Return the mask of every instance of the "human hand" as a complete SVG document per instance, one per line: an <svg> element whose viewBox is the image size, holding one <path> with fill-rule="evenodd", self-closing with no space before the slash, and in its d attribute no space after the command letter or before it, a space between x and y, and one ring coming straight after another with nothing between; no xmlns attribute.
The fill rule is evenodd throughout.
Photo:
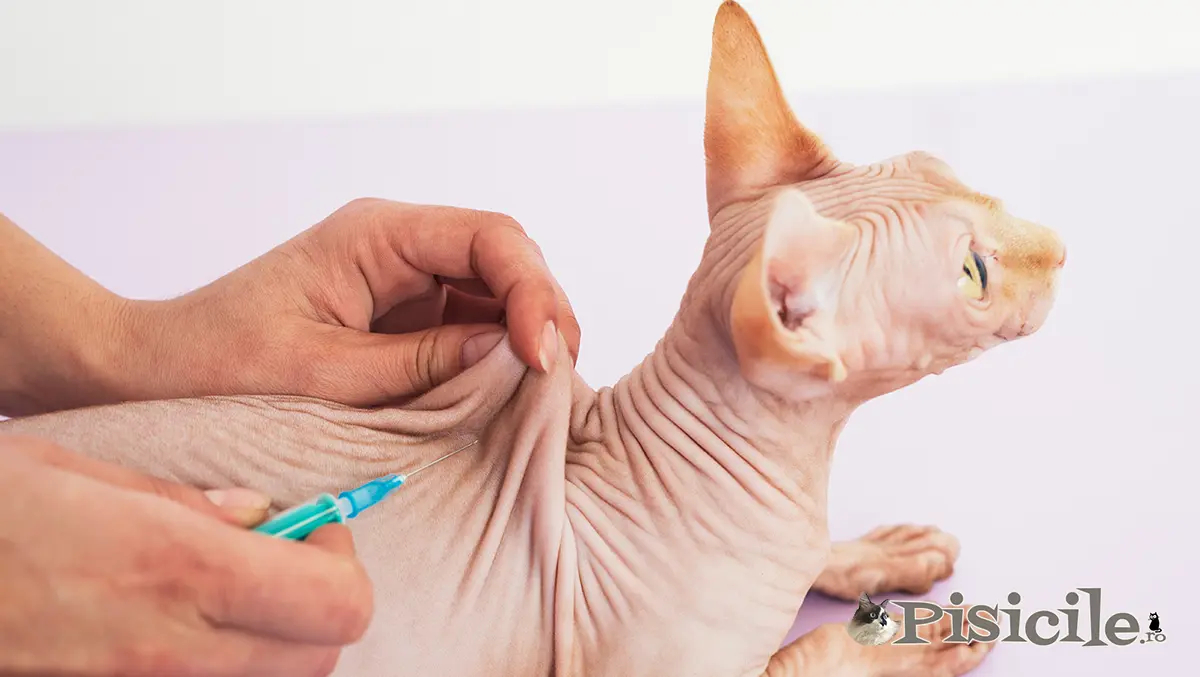
<svg viewBox="0 0 1200 677"><path fill-rule="evenodd" d="M242 528L264 517L266 500L242 489L225 491L223 509L196 489L154 479L126 469L78 456L43 440L0 435L0 622L0 674L81 676L300 677L330 674L344 645L358 641L373 613L371 583L355 557L349 531L339 524L322 528L301 543L268 537Z"/></svg>
<svg viewBox="0 0 1200 677"><path fill-rule="evenodd" d="M134 302L123 312L128 340L112 374L113 399L128 400L216 394L290 394L320 397L355 406L373 406L420 393L456 375L500 341L506 325L516 354L531 367L545 372L558 357L558 333L565 337L572 361L577 357L580 331L566 296L549 272L537 246L512 219L495 213L367 199L351 202L315 226L254 261L199 290L168 302Z"/></svg>

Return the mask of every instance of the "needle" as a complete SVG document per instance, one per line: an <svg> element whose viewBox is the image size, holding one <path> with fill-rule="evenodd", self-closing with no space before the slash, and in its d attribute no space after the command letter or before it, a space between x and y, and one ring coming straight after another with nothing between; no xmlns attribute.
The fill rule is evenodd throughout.
<svg viewBox="0 0 1200 677"><path fill-rule="evenodd" d="M343 523L382 501L386 497L404 484L414 475L448 458L477 444L476 440L428 463L407 474L399 473L387 475L372 480L354 489L342 492L336 496L326 493L281 513L256 528L258 532L293 540L302 540L315 530L326 524Z"/></svg>
<svg viewBox="0 0 1200 677"><path fill-rule="evenodd" d="M409 473L402 474L405 480L422 471L456 454L469 448L478 443L478 439L464 446L448 453L424 465Z"/></svg>

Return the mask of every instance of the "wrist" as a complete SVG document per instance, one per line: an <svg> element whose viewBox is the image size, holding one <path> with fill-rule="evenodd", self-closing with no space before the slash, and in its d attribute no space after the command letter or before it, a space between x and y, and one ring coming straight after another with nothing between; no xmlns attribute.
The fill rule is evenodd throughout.
<svg viewBox="0 0 1200 677"><path fill-rule="evenodd" d="M117 350L115 346L119 316L125 300L103 289L73 290L66 291L67 298L73 297L71 304L54 299L38 300L39 316L29 311L13 313L26 321L11 323L0 356L8 363L0 381L0 415L24 416L107 403L113 400L107 389L114 379L107 374L113 371L110 363Z"/></svg>
<svg viewBox="0 0 1200 677"><path fill-rule="evenodd" d="M128 299L114 296L108 299L97 320L97 338L78 348L84 381L89 384L95 405L154 399L163 399L189 394L185 391L175 392L165 386L173 383L178 390L182 386L175 377L176 367L171 361L174 355L187 350L187 346L173 340L169 333L176 323L170 319L172 302Z"/></svg>
<svg viewBox="0 0 1200 677"><path fill-rule="evenodd" d="M211 337L222 333L222 327L235 320L212 313L203 294L194 293L168 300L134 300L117 298L104 316L105 340L98 342L87 356L91 377L98 398L105 403L167 399L229 394L229 382L251 370L253 360L239 359L230 347L213 348Z"/></svg>
<svg viewBox="0 0 1200 677"><path fill-rule="evenodd" d="M131 399L131 376L132 357L139 352L134 328L142 311L138 303L102 289L90 299L80 320L81 330L66 332L71 339L65 349L65 386L72 390L65 408L111 404Z"/></svg>

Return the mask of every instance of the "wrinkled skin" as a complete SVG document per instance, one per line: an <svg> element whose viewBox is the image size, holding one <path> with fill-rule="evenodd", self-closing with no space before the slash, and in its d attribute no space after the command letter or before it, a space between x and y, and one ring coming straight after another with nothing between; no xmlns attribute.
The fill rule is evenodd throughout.
<svg viewBox="0 0 1200 677"><path fill-rule="evenodd" d="M402 407L364 411L293 397L211 398L129 404L15 420L0 428L51 437L72 449L202 487L242 485L273 495L284 505L387 472L411 468L476 438L480 446L450 460L354 525L357 547L376 585L376 616L363 642L344 651L339 675L562 675L615 676L959 675L983 661L991 644L861 647L838 624L824 626L779 649L805 594L812 588L847 600L889 589L920 593L951 573L958 550L956 540L934 528L886 527L852 543L829 543L826 494L833 447L848 417L862 402L968 360L989 347L1036 331L1046 317L1066 250L1051 231L1006 214L999 202L973 192L932 156L912 154L867 166L845 164L793 118L751 19L729 1L717 12L705 132L711 229L704 256L668 332L651 355L612 388L591 390L564 360L547 375L526 369L505 340L469 371ZM989 283L981 295L963 270L974 250L985 264Z"/></svg>

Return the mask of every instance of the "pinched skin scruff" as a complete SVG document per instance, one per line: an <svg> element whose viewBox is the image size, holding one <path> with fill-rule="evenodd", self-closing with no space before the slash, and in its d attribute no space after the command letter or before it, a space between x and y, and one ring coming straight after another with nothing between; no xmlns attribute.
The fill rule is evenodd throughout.
<svg viewBox="0 0 1200 677"><path fill-rule="evenodd" d="M83 453L202 487L246 486L271 494L283 506L426 462L478 438L479 447L451 458L352 525L361 557L375 582L376 614L364 640L344 652L336 675L663 677L959 675L980 663L991 644L862 647L839 622L778 648L810 587L847 600L892 589L919 594L950 574L958 549L953 538L933 528L887 527L851 543L829 544L825 497L834 444L849 415L865 401L962 362L999 343L1035 332L1045 319L1066 250L1053 232L1005 213L1001 203L964 186L942 162L919 152L862 167L844 163L792 117L755 27L739 5L727 1L716 14L705 135L711 229L706 249L673 324L650 356L611 388L592 390L562 360L547 374L527 369L504 340L477 365L416 400L395 408L358 410L297 397L220 397L124 404L8 421L0 431L42 435ZM925 636L948 635L947 619Z"/></svg>

